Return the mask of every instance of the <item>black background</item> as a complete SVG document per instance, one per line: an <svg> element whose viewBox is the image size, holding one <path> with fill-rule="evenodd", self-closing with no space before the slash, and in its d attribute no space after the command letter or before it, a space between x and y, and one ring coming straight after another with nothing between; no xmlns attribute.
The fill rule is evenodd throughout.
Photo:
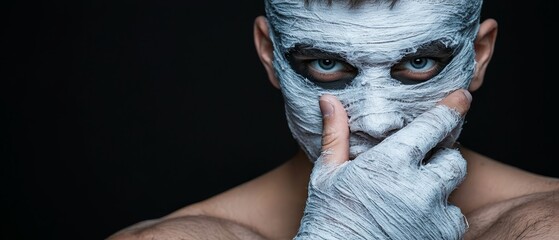
<svg viewBox="0 0 559 240"><path fill-rule="evenodd" d="M115 1L99 0L44 2L12 1L4 4L1 33L1 133L2 235L3 239L102 239L122 228L142 220L160 217L190 203L204 199L257 176L281 163L295 152L296 146L286 126L280 92L270 85L254 50L252 35L252 20L263 12L262 3L253 1ZM555 97L549 75L554 74L554 56L546 43L549 33L555 29L544 13L543 1L513 3L505 0L486 1L483 16L497 19L500 27L494 56L481 89L473 94L474 101L460 140L462 144L503 162L538 173L559 177L556 162Z"/></svg>

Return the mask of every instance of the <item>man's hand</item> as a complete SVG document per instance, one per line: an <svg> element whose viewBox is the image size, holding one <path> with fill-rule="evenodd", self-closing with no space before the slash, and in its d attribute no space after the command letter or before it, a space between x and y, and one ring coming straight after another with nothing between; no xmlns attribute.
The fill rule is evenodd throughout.
<svg viewBox="0 0 559 240"><path fill-rule="evenodd" d="M459 208L447 202L448 196L462 181L466 173L466 162L457 149L438 146L448 135L461 128L462 120L470 105L471 95L463 89L450 94L435 107L419 116L413 122L349 162L349 138L348 117L342 105L333 95L323 95L320 100L320 105L323 116L322 156L316 161L311 175L306 206L299 231L295 239L414 239L461 239L467 228L467 223Z"/></svg>

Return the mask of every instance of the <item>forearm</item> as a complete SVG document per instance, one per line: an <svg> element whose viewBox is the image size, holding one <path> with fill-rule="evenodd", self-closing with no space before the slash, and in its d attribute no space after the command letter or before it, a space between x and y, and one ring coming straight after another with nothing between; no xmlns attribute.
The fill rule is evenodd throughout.
<svg viewBox="0 0 559 240"><path fill-rule="evenodd" d="M247 227L228 220L205 216L185 216L176 218L156 220L142 222L122 230L109 237L107 240L155 240L162 239L166 240L185 239L209 239L218 240L223 239L262 240L266 239L265 237Z"/></svg>

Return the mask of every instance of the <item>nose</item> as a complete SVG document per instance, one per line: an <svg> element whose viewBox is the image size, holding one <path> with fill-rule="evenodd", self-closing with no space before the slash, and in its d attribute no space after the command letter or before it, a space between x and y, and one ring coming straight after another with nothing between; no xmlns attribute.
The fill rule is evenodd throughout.
<svg viewBox="0 0 559 240"><path fill-rule="evenodd" d="M365 138L384 139L395 131L404 127L405 123L404 115L395 109L390 109L386 107L381 107L377 104L371 104L369 101L369 104L358 106L353 106L348 109L349 119L349 127L351 132Z"/></svg>
<svg viewBox="0 0 559 240"><path fill-rule="evenodd" d="M349 125L351 132L365 138L383 139L390 135L395 131L403 127L405 121L403 115L397 112L393 111L394 112L366 112L359 115L350 116Z"/></svg>

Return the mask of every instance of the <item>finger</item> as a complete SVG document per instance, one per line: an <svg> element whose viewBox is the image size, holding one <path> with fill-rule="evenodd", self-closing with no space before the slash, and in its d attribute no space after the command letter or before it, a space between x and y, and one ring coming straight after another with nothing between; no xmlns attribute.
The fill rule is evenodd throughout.
<svg viewBox="0 0 559 240"><path fill-rule="evenodd" d="M455 190L465 177L467 168L467 164L466 161L457 149L441 148L433 154L431 158L426 164L421 166L422 172L432 175L431 177L435 180L435 182L443 184L446 197L448 198L451 192Z"/></svg>
<svg viewBox="0 0 559 240"><path fill-rule="evenodd" d="M320 107L323 117L322 148L322 160L326 163L337 165L347 161L349 158L349 136L348 117L346 112L342 105L335 96L326 94L320 97L319 102Z"/></svg>
<svg viewBox="0 0 559 240"><path fill-rule="evenodd" d="M376 146L370 149L369 151L390 155L394 161L413 161L414 164L422 160L427 153L453 131L457 127L461 126L463 118L470 106L471 96L466 90L458 90L453 92L443 99L433 108L420 115L405 127L385 139Z"/></svg>

